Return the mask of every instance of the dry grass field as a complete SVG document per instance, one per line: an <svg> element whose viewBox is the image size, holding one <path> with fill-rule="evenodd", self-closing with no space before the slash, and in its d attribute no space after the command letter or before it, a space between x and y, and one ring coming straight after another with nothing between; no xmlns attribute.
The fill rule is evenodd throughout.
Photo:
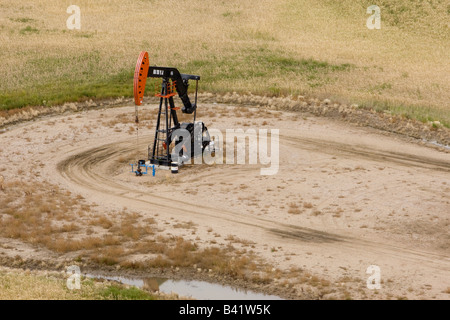
<svg viewBox="0 0 450 320"><path fill-rule="evenodd" d="M450 63L449 1L367 0L258 0L238 1L166 0L25 0L18 2L0 1L0 299L171 299L151 292L83 279L83 291L71 292L65 287L63 269L70 264L107 273L174 276L230 285L291 299L448 299L450 292L450 216L450 161ZM198 118L211 129L280 129L278 169L276 176L261 176L262 165L185 165L176 176L159 168L155 176L135 177L128 164L147 157L148 147L154 136L157 111L156 98L146 99L139 111L140 123L134 123L135 109L131 98L136 59L142 50L148 51L152 64L177 67L181 72L201 75ZM382 291L367 288L367 267L374 264L383 268ZM374 3L381 7L381 30L367 29L367 8ZM71 4L81 9L81 30L69 30L66 25ZM181 114L180 121L191 121L192 115ZM148 98L154 94L150 84L147 88Z"/></svg>
<svg viewBox="0 0 450 320"><path fill-rule="evenodd" d="M269 95L284 96L300 94L322 98L326 97L339 102L356 103L363 107L384 110L421 120L439 120L446 125L450 125L449 100L450 66L448 56L450 49L448 22L450 9L444 0L421 1L413 4L409 1L376 1L381 9L381 30L369 30L366 26L367 8L373 2L365 0L351 1L309 0L247 1L205 2L201 0L180 1L138 0L124 2L119 0L79 1L58 0L50 2L41 0L25 0L20 3L0 0L0 33L1 53L0 108L7 109L29 105L54 105L70 100L124 96L131 96L134 64L141 49L149 51L151 63L178 67L182 72L202 75L202 90L221 93L233 91ZM67 30L66 22L70 15L65 11L73 3L81 8L81 30Z"/></svg>

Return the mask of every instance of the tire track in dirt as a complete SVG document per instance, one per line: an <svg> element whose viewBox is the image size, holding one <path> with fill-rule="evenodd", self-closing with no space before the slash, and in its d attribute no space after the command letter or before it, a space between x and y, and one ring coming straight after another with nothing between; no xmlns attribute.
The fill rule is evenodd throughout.
<svg viewBox="0 0 450 320"><path fill-rule="evenodd" d="M128 141L124 141L88 149L71 156L58 163L57 168L64 178L77 184L86 189L106 195L112 198L119 197L126 200L130 208L135 204L144 205L153 209L168 212L180 218L195 218L199 220L207 221L212 224L245 225L248 229L247 235L253 232L264 232L274 246L278 245L306 243L315 247L327 247L332 251L348 250L357 254L379 254L432 269L436 271L450 272L450 257L444 254L432 253L403 247L389 243L369 241L338 234L330 233L253 216L231 211L188 202L153 194L145 193L115 181L105 173L106 163L132 150L136 147ZM417 167L446 172L450 171L450 163L428 158L398 153L392 153L327 141L281 136L281 143L297 148L335 155L342 155L386 163L393 163L409 167Z"/></svg>
<svg viewBox="0 0 450 320"><path fill-rule="evenodd" d="M390 152L372 149L365 146L355 146L337 142L333 142L316 139L287 136L280 136L280 138L297 148L324 153L335 156L338 155L348 156L377 161L385 163L395 163L403 166L416 167L435 170L439 171L450 172L450 155L449 157L449 161L444 161L411 154L405 154L397 152Z"/></svg>
<svg viewBox="0 0 450 320"><path fill-rule="evenodd" d="M97 167L101 167L105 160L114 158L131 151L135 148L128 142L121 142L107 145L90 149L84 152L71 156L58 164L57 169L64 177L90 190L110 194L127 199L132 201L141 202L152 205L156 209L171 209L177 212L181 206L184 213L188 212L192 215L197 215L210 217L229 222L237 223L253 227L257 226L268 231L273 231L273 224L278 224L280 228L290 227L284 224L265 219L254 217L243 216L242 214L221 209L220 214L213 214L217 209L196 203L194 204L154 194L150 195L146 193L125 186L105 177ZM342 241L342 237L306 228L301 228L301 232L297 230L300 238L314 242L319 242Z"/></svg>

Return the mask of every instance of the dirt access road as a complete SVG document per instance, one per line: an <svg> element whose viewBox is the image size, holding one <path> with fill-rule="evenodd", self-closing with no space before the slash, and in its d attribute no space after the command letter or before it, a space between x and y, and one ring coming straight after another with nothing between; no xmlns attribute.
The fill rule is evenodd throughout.
<svg viewBox="0 0 450 320"><path fill-rule="evenodd" d="M211 128L223 130L229 128L280 129L280 164L278 174L266 176L260 174L261 165L203 165L182 167L177 177L166 171L157 171L156 176L135 177L130 171L129 161L145 157L147 146L152 141L155 104L142 107L143 118L138 141L134 130L132 106L94 110L45 118L11 127L0 136L1 147L0 168L6 181L17 178L18 167L31 179L53 183L98 205L105 213L125 207L157 220L159 225L165 225L166 235L179 235L196 242L200 246L225 246L231 237L247 243L257 255L278 269L286 271L292 268L301 268L331 282L331 286L346 288L352 298L450 298L450 153L409 141L396 135L327 119L286 112L257 110L229 105L209 104L202 107L201 119ZM381 290L366 289L367 267L377 265L381 271ZM195 225L196 232L171 226L173 221ZM294 283L294 289L301 298L301 284Z"/></svg>

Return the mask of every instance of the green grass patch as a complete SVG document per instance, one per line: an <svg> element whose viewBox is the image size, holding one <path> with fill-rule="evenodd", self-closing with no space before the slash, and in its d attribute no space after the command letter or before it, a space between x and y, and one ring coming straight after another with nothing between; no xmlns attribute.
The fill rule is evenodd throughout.
<svg viewBox="0 0 450 320"><path fill-rule="evenodd" d="M124 70L116 74L106 76L99 79L89 78L80 81L72 80L60 80L44 84L37 85L19 90L0 93L0 109L6 110L28 106L34 106L39 105L52 106L62 104L66 102L76 102L85 101L91 99L97 99L111 97L130 97L133 93L133 81L134 71Z"/></svg>
<svg viewBox="0 0 450 320"><path fill-rule="evenodd" d="M222 12L222 16L226 18L230 18L230 19L238 17L241 15L241 11L227 11L223 13Z"/></svg>
<svg viewBox="0 0 450 320"><path fill-rule="evenodd" d="M135 287L129 287L119 284L114 284L107 282L100 282L93 279L82 277L80 289L70 290L67 286L67 276L59 274L47 276L41 273L35 274L18 269L5 269L0 266L0 300L6 300L15 299L24 300L154 300L157 298L146 292Z"/></svg>
<svg viewBox="0 0 450 320"><path fill-rule="evenodd" d="M89 39L94 37L95 33L93 32L76 32L75 34L74 32L74 36L80 38L85 38Z"/></svg>
<svg viewBox="0 0 450 320"><path fill-rule="evenodd" d="M324 61L320 61L310 58L297 58L278 51L270 50L262 47L258 49L249 49L238 53L234 53L224 57L218 58L214 56L200 60L193 60L185 64L185 69L194 71L202 76L203 81L206 85L206 90L215 92L219 91L234 91L235 89L226 88L220 90L221 86L216 84L223 82L230 83L242 81L246 81L250 83L258 83L260 86L259 91L277 95L290 91L271 79L285 78L288 79L297 79L311 87L319 87L331 82L335 81L331 74L348 71L356 66L349 64L334 64Z"/></svg>
<svg viewBox="0 0 450 320"><path fill-rule="evenodd" d="M24 73L20 82L20 88L8 88L8 83L3 83L4 88L0 91L0 109L11 109L23 107L40 105L49 106L92 99L112 98L124 96L129 97L133 94L133 86L134 68L131 63L128 67L111 74L110 70L110 62L105 60L99 51L94 50L86 53L75 53L69 56L51 55L28 58L24 65Z"/></svg>
<svg viewBox="0 0 450 320"><path fill-rule="evenodd" d="M100 296L105 299L112 300L156 300L153 296L146 292L135 287L125 288L120 286L112 285L100 291Z"/></svg>
<svg viewBox="0 0 450 320"><path fill-rule="evenodd" d="M24 35L26 34L30 34L39 33L39 30L36 28L32 27L28 25L28 26L20 30L20 34Z"/></svg>
<svg viewBox="0 0 450 320"><path fill-rule="evenodd" d="M387 90L392 89L392 84L384 82L383 83L373 86L368 89L370 91L368 92L382 94L383 92L383 91Z"/></svg>
<svg viewBox="0 0 450 320"><path fill-rule="evenodd" d="M26 64L28 70L32 70L32 74L39 74L42 80L36 83L25 78L23 88L14 90L4 90L0 95L0 109L10 109L36 105L52 106L68 102L117 97L131 97L133 93L133 82L134 70L132 66L115 74L108 74L105 70L104 63L99 52L95 51L65 58L50 56L29 59ZM350 70L353 66L349 64L331 64L325 61L319 61L312 59L298 59L281 53L262 48L245 51L243 55L236 53L224 57L218 58L214 56L201 60L192 60L179 68L181 72L198 74L202 76L201 90L224 93L230 90L229 84L235 82L255 82L260 83L259 93L268 93L272 95L279 95L293 93L275 80L281 77L298 78L311 87L318 87L334 81L329 75ZM147 95L153 89L149 83L147 87Z"/></svg>
<svg viewBox="0 0 450 320"><path fill-rule="evenodd" d="M31 18L14 18L16 19L10 18L11 21L19 22L21 23L25 23L34 22L35 20Z"/></svg>

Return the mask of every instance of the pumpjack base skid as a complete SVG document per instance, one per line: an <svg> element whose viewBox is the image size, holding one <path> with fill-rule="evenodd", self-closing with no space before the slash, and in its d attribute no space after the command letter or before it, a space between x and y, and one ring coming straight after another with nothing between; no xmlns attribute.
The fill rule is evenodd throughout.
<svg viewBox="0 0 450 320"><path fill-rule="evenodd" d="M150 157L150 163L154 165L161 166L170 167L172 163L172 162L170 159L169 161L166 159L151 159Z"/></svg>

